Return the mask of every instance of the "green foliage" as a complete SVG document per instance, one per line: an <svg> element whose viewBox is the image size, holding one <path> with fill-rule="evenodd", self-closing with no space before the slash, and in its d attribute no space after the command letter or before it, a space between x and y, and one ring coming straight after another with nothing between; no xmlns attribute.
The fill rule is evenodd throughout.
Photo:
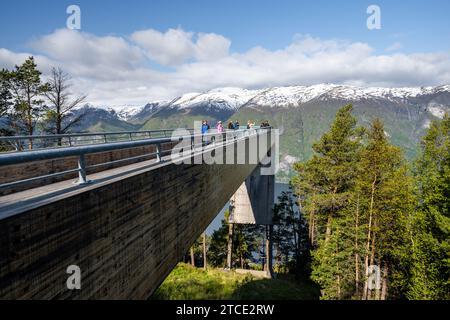
<svg viewBox="0 0 450 320"><path fill-rule="evenodd" d="M191 248L193 250L194 254L194 265L198 267L203 266L204 261L203 256L203 238L201 235L194 243ZM191 263L191 250L186 254L185 259L186 262ZM207 236L207 248L209 247L210 239L211 238Z"/></svg>
<svg viewBox="0 0 450 320"><path fill-rule="evenodd" d="M354 282L355 281L353 268L354 264L353 238L351 232L346 232L352 229L337 225L340 221L336 220L332 222L334 231L330 236L328 240L323 239L319 241L317 249L313 251L313 264L312 268L311 279L320 285L322 294L321 299L333 300L342 299L347 299L352 298L355 289Z"/></svg>
<svg viewBox="0 0 450 320"><path fill-rule="evenodd" d="M356 120L352 115L352 106L348 105L339 110L331 127L313 147L315 153L311 160L295 165L298 175L293 181L302 208L308 220L310 240L313 246L312 278L322 287L322 299L377 299L391 297L402 297L406 292L409 257L409 216L413 203L411 178L400 150L388 142L382 122L377 119L373 120L369 129L363 129L356 126ZM382 269L383 291L371 292L367 287L366 276L369 266L375 264Z"/></svg>
<svg viewBox="0 0 450 320"><path fill-rule="evenodd" d="M360 209L361 213L360 220L367 235L365 256L372 263L383 269L383 280L390 284L386 294L392 297L403 296L405 289L405 283L398 280L407 277L402 273L408 258L407 249L409 245L408 232L409 215L412 209L413 202L412 191L412 181L400 149L390 144L386 136L383 124L376 118L372 123L368 133L366 146L362 149L356 182L355 192L360 200ZM379 292L372 293L375 299L380 299ZM369 267L366 263L365 268Z"/></svg>
<svg viewBox="0 0 450 320"><path fill-rule="evenodd" d="M241 268L249 265L249 264L252 259L252 253L258 251L258 241L260 234L260 229L254 226L238 224L234 225L232 255L232 267L236 266ZM229 227L228 220L229 212L227 211L219 229L213 232L208 252L208 260L213 267L226 267L228 238Z"/></svg>
<svg viewBox="0 0 450 320"><path fill-rule="evenodd" d="M418 196L420 200L419 207L413 218L412 240L413 244L413 261L411 285L408 295L411 299L450 299L450 164L450 118L447 114L443 120L433 122L421 145L422 151L417 161L415 171L417 183Z"/></svg>
<svg viewBox="0 0 450 320"><path fill-rule="evenodd" d="M38 69L33 57L29 57L22 65L18 66L12 71L3 70L1 73L2 84L1 85L1 107L4 111L5 107L9 109L8 118L11 128L15 134L20 134L33 135L37 121L44 111L42 96L47 90L47 86L41 82L41 73ZM33 147L31 138L29 142L29 148ZM12 109L8 107L12 104Z"/></svg>
<svg viewBox="0 0 450 320"><path fill-rule="evenodd" d="M12 104L11 102L12 96L10 92L9 78L9 74L7 70L4 69L0 71L0 117L2 117L6 115L9 109L9 108Z"/></svg>
<svg viewBox="0 0 450 320"><path fill-rule="evenodd" d="M288 268L292 266L290 271L299 276L309 273L310 259L309 251L310 247L307 231L308 230L307 223L304 217L296 207L293 192L284 192L279 196L278 201L274 208L274 223L272 239L275 250L275 268L282 271L282 265Z"/></svg>
<svg viewBox="0 0 450 320"><path fill-rule="evenodd" d="M208 260L210 264L214 267L225 267L226 265L227 254L228 232L228 223L226 219L221 220L221 225L219 229L214 231L211 237L211 241L208 252Z"/></svg>

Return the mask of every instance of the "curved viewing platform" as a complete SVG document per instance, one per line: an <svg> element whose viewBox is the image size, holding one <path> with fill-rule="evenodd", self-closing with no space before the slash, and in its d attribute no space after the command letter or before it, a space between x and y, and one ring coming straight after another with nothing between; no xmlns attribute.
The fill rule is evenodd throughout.
<svg viewBox="0 0 450 320"><path fill-rule="evenodd" d="M275 131L270 128L253 128L242 130L230 130L220 133L198 134L192 130L164 130L156 132L144 132L71 135L56 137L56 145L47 143L55 137L33 137L33 149L0 153L0 249L3 259L0 265L0 298L76 299L99 298L148 298L199 236L248 178L247 192L251 198L243 197L250 209L271 208L271 204L263 205L265 201L273 202L273 195L265 197L267 192L273 192L273 178L259 178L276 153L271 151L276 140L271 137ZM67 279L66 267L77 264L83 271L84 283L90 283L80 291L67 290L65 283ZM252 201L252 195L260 186L266 191L262 200ZM8 137L10 142L24 141L31 137ZM60 143L58 138L72 143ZM100 135L104 138L90 140ZM28 283L35 283L31 289Z"/></svg>

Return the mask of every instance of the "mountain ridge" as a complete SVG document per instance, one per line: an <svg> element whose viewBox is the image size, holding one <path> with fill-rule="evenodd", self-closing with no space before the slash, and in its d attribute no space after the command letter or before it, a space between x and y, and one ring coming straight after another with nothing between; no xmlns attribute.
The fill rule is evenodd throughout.
<svg viewBox="0 0 450 320"><path fill-rule="evenodd" d="M144 106L123 106L107 107L114 110L120 116L125 119L135 116L149 104L153 105L157 104L162 107L185 109L201 105L205 103L216 103L218 107L227 108L237 110L243 106L250 104L268 105L273 104L278 107L283 106L299 105L320 97L337 99L341 98L345 100L356 101L367 99L373 99L382 98L397 101L445 92L450 93L450 85L443 85L432 87L400 87L396 88L378 87L361 87L348 85L326 84L319 84L310 86L296 86L274 87L252 90L233 87L225 87L213 89L202 93L196 92L187 93L168 101L153 101ZM105 107L89 105L95 108L103 108Z"/></svg>

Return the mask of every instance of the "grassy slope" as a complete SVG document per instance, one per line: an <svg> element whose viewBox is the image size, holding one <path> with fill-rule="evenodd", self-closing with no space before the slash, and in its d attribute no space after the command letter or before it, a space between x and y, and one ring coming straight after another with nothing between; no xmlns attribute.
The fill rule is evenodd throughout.
<svg viewBox="0 0 450 320"><path fill-rule="evenodd" d="M272 280L255 278L249 275L244 275L231 272L227 272L220 269L209 269L206 271L182 263L177 266L154 294L152 299L159 300L221 300L225 299L238 300L257 300L261 299L290 300L307 300L318 299L319 293L317 289L310 284L298 282L294 279L288 276L280 276L276 279Z"/></svg>

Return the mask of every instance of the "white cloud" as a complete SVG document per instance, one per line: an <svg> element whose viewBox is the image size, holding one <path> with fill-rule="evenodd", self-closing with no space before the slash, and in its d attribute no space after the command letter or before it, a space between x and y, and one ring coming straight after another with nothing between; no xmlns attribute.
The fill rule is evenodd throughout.
<svg viewBox="0 0 450 320"><path fill-rule="evenodd" d="M75 90L88 94L89 102L101 105L144 104L152 100L170 99L187 92L208 90L216 87L229 86L249 88L290 85L308 85L326 82L360 85L391 86L424 86L450 83L450 52L409 54L395 53L378 54L366 43L337 40L325 40L308 36L296 36L289 46L272 51L262 47L256 47L244 52L230 52L231 40L217 34L187 32L179 28L162 32L151 30L136 31L129 38L114 36L99 36L71 30L58 30L51 34L39 38L31 43L38 65L43 72L47 73L52 65L61 66L74 76ZM30 53L16 53L0 47L0 67L10 68L22 62ZM172 67L168 71L157 67L154 63Z"/></svg>
<svg viewBox="0 0 450 320"><path fill-rule="evenodd" d="M60 29L49 35L44 36L32 42L31 47L35 50L53 60L63 67L70 69L71 73L76 76L82 76L98 78L115 77L121 72L135 69L145 62L145 56L141 48L131 44L121 37L107 36L102 37L67 29Z"/></svg>
<svg viewBox="0 0 450 320"><path fill-rule="evenodd" d="M211 60L213 61L220 58L225 57L229 54L229 50L231 43L231 41L223 36L212 33L207 34L205 33L199 33L195 48L196 50L195 57L199 60Z"/></svg>
<svg viewBox="0 0 450 320"><path fill-rule="evenodd" d="M148 30L138 31L132 34L131 38L134 42L145 50L149 58L164 65L168 65L179 64L192 57L195 50L195 46L192 42L193 33L185 31L181 29L170 29L164 33L151 29Z"/></svg>
<svg viewBox="0 0 450 320"><path fill-rule="evenodd" d="M134 32L131 36L132 41L144 49L149 59L153 60L163 65L170 66L182 64L192 59L205 60L213 60L227 55L231 41L220 35L209 33L198 33L196 42L194 39L195 33L187 32L179 28L177 29L170 29L164 33L152 29Z"/></svg>

